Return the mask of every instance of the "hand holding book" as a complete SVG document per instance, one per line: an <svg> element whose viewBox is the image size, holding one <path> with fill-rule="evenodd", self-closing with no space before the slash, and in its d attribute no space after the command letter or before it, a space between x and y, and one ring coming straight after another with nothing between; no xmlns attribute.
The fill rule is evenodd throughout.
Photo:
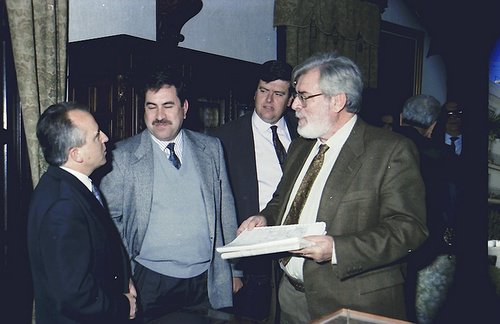
<svg viewBox="0 0 500 324"><path fill-rule="evenodd" d="M223 259L227 259L280 252L291 251L301 249L315 244L314 242L304 239L305 236L316 235L324 235L326 225L323 221L317 223L256 227L250 230L243 230L236 239L224 246L216 249L220 254Z"/></svg>

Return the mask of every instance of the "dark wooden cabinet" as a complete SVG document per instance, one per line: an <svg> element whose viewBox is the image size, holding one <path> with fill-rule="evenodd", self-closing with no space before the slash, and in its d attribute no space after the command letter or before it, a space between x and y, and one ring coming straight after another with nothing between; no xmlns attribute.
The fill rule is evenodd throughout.
<svg viewBox="0 0 500 324"><path fill-rule="evenodd" d="M113 142L136 134L144 129L143 118L143 99L140 93L142 76L156 68L169 65L179 68L187 82L190 90L189 111L184 125L187 128L199 131L207 131L207 128L214 127L234 119L244 112L253 108L253 98L257 83L258 64L178 47L166 46L161 43L123 35L70 43L68 47L69 71L69 99L88 105L102 129Z"/></svg>

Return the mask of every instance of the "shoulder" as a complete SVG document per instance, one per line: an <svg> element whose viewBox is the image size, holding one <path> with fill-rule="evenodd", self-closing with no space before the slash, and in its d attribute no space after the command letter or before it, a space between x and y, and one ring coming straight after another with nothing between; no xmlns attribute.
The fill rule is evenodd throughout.
<svg viewBox="0 0 500 324"><path fill-rule="evenodd" d="M218 127L213 131L213 135L218 137L231 136L235 134L247 133L246 129L251 127L252 124L251 119L252 113L248 113L242 116L227 123Z"/></svg>
<svg viewBox="0 0 500 324"><path fill-rule="evenodd" d="M194 131L186 129L184 129L183 132L187 142L193 142L200 145L211 146L221 146L220 141L217 137Z"/></svg>

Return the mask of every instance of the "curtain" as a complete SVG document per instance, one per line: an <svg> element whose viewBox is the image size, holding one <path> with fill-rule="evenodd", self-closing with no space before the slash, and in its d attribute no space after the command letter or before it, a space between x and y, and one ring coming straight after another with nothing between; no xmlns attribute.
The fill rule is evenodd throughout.
<svg viewBox="0 0 500 324"><path fill-rule="evenodd" d="M38 183L38 179L47 167L36 138L36 124L41 113L49 106L57 102L65 100L66 94L66 51L68 23L68 0L6 0L6 4L18 86L23 118L23 122L28 149L32 178L34 186Z"/></svg>
<svg viewBox="0 0 500 324"><path fill-rule="evenodd" d="M335 51L340 55L346 56L353 60L359 67L364 77L365 86L375 88L377 84L377 75L378 47L380 23L380 7L375 1L347 0L275 0L274 26L286 26L286 59L291 65L296 65L317 52Z"/></svg>

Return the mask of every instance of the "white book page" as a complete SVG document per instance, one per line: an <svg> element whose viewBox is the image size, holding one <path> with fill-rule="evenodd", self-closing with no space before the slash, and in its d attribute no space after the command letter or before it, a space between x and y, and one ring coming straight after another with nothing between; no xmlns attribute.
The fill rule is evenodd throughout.
<svg viewBox="0 0 500 324"><path fill-rule="evenodd" d="M218 247L217 251L221 253L236 251L252 250L275 246L296 246L296 248L300 248L299 244L304 236L313 235L324 235L326 224L323 222L316 222L318 223L274 226L261 227L257 227L252 230L245 230L234 240L228 244L222 247Z"/></svg>

